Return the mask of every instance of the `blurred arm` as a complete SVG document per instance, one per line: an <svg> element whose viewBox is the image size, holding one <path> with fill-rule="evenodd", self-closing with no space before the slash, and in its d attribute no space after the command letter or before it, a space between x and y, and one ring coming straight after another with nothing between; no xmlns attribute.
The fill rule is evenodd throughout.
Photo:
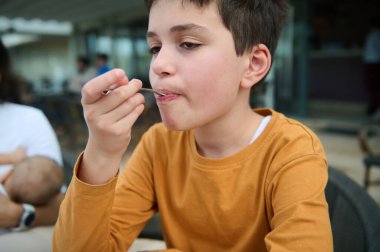
<svg viewBox="0 0 380 252"><path fill-rule="evenodd" d="M17 163L21 161L25 158L25 151L24 149L20 147L13 151L8 153L0 153L0 164L13 164Z"/></svg>
<svg viewBox="0 0 380 252"><path fill-rule="evenodd" d="M12 201L6 197L0 194L0 227L10 228L18 226L22 215L24 210L21 204L16 203ZM33 226L43 226L52 225L56 222L58 215L60 204L64 197L64 193L59 193L47 204L43 206L36 207L36 217Z"/></svg>

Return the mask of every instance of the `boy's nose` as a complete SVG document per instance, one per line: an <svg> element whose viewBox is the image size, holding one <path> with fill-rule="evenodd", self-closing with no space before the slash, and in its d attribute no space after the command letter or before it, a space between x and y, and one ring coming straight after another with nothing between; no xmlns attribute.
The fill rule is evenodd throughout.
<svg viewBox="0 0 380 252"><path fill-rule="evenodd" d="M172 55L169 50L165 49L162 47L158 53L153 58L151 64L151 68L154 73L161 76L164 75L170 75L174 73L175 71L175 67L174 63L172 59Z"/></svg>

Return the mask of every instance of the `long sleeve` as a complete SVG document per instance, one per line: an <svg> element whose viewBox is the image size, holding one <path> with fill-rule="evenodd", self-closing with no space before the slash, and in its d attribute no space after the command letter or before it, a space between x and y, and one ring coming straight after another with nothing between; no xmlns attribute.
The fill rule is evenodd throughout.
<svg viewBox="0 0 380 252"><path fill-rule="evenodd" d="M92 186L84 183L79 180L76 175L82 156L80 156L74 170L74 175L60 208L60 214L54 229L53 236L53 251L62 251L66 252L77 251L112 251L109 247L111 246L110 225L109 218L114 197L114 190L116 183L116 177L104 185L96 186Z"/></svg>
<svg viewBox="0 0 380 252"><path fill-rule="evenodd" d="M126 251L141 231L144 225L156 212L154 205L154 193L145 193L143 188L153 188L145 183L150 174L128 172L112 179L107 184L94 186L82 182L76 176L82 156L81 154L78 159L74 169L74 175L64 200L61 205L59 217L54 230L53 239L53 245L54 251L102 251L106 252L113 251ZM118 183L118 180L123 180L125 183ZM139 184L142 189L139 191ZM137 187L132 186L136 183ZM148 194L153 197L147 197Z"/></svg>
<svg viewBox="0 0 380 252"><path fill-rule="evenodd" d="M283 127L287 134L275 141L283 147L275 151L271 163L271 168L268 172L265 189L266 193L266 205L271 231L266 235L265 240L268 251L322 251L326 252L333 251L332 235L327 204L325 197L325 189L328 178L328 168L322 145L316 136L306 128L290 119ZM290 127L295 128L292 131Z"/></svg>
<svg viewBox="0 0 380 252"><path fill-rule="evenodd" d="M325 198L324 190L327 182L327 168L325 162L313 154L296 159L289 163L283 165L282 169L277 173L268 186L267 206L269 214L271 230L265 238L268 250L277 252L284 251L317 251L333 252L332 237L327 204Z"/></svg>

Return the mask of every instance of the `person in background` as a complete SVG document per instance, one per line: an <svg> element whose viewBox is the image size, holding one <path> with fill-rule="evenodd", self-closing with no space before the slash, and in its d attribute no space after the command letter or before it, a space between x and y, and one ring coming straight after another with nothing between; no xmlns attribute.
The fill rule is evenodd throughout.
<svg viewBox="0 0 380 252"><path fill-rule="evenodd" d="M98 76L103 74L107 72L111 69L108 64L108 55L103 53L100 53L96 55L96 61L97 71L96 75Z"/></svg>
<svg viewBox="0 0 380 252"><path fill-rule="evenodd" d="M18 82L14 76L8 51L0 39L0 117L1 121L0 126L0 152L3 158L6 153L18 152L18 154L12 156L8 161L20 160L23 151L26 159L24 162L34 161L29 163L24 163L37 174L39 167L46 167L51 176L55 176L59 179L62 175L62 158L59 144L54 131L45 115L39 109L29 106L18 104L21 102ZM51 225L55 223L57 217L60 204L64 196L64 185L61 190L50 197L46 204L35 206L31 204L17 202L0 193L0 227L18 231L27 229L34 226ZM7 164L0 165L0 169L11 169L13 164L8 162ZM28 159L37 156L42 158L34 159ZM48 186L48 184L43 184L40 186Z"/></svg>
<svg viewBox="0 0 380 252"><path fill-rule="evenodd" d="M70 81L68 86L67 89L68 92L73 94L80 95L81 93L82 88L85 83L96 76L96 70L90 65L90 61L87 57L83 56L79 56L77 59L77 75Z"/></svg>
<svg viewBox="0 0 380 252"><path fill-rule="evenodd" d="M365 80L367 87L369 97L368 114L375 117L380 121L380 18L376 17L371 19L369 32L366 38L364 46L363 55L363 59L365 67Z"/></svg>
<svg viewBox="0 0 380 252"><path fill-rule="evenodd" d="M251 108L249 103L250 89L268 75L280 32L288 11L287 0L147 0L149 15L147 42L152 54L149 76L152 88L164 94L155 96L162 122L154 125L144 134L121 173L119 168L130 142L132 126L144 110L144 97L139 91L143 83L138 79L129 80L122 69L115 69L88 82L82 90L82 103L89 132L87 145L77 161L69 188L62 204L53 235L53 251L126 251L150 218L158 212L168 251L224 251L243 252L252 251L333 252L331 227L325 193L328 176L327 160L321 143L317 136L303 124L269 108ZM110 87L116 88L106 96L101 92Z"/></svg>

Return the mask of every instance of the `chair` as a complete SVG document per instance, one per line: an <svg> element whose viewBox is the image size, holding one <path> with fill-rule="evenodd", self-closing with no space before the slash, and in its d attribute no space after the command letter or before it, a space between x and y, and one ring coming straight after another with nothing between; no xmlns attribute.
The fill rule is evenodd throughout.
<svg viewBox="0 0 380 252"><path fill-rule="evenodd" d="M139 236L139 238L145 238L157 240L164 240L163 233L161 227L160 220L160 216L161 215L157 214L151 218L145 225Z"/></svg>
<svg viewBox="0 0 380 252"><path fill-rule="evenodd" d="M327 186L325 191L327 201L329 205L329 212L332 229L335 252L380 252L380 209L377 204L365 190L345 174L333 168L329 168L329 177Z"/></svg>
<svg viewBox="0 0 380 252"><path fill-rule="evenodd" d="M65 182L67 186L70 184L73 174L73 170L76 163L77 158L79 154L80 153L75 153L65 148L62 148L61 152L62 152L63 165L65 178Z"/></svg>
<svg viewBox="0 0 380 252"><path fill-rule="evenodd" d="M375 154L368 143L369 128L362 128L359 132L358 136L359 140L359 145L364 155L363 162L365 166L364 187L366 191L371 183L370 178L370 169L372 166L380 168L380 154Z"/></svg>

